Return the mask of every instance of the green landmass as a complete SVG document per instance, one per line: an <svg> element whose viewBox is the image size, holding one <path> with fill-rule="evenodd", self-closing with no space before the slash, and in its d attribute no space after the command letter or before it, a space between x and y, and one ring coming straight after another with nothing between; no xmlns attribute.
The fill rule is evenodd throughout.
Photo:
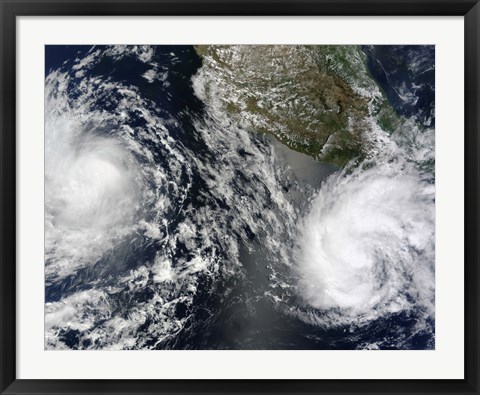
<svg viewBox="0 0 480 395"><path fill-rule="evenodd" d="M204 84L201 94L206 103L218 106L233 120L243 127L247 127L258 133L271 133L290 148L307 154L319 160L330 162L342 167L354 159L361 161L368 153L369 143L364 134L373 118L382 129L390 132L396 129L401 120L388 104L384 94L370 75L365 64L365 55L358 46L253 45L205 46L200 45L195 47L203 63L201 71Z"/></svg>

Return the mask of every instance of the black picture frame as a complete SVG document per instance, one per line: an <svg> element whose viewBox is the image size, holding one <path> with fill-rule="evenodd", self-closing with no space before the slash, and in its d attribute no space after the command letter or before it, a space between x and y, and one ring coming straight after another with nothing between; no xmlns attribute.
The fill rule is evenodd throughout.
<svg viewBox="0 0 480 395"><path fill-rule="evenodd" d="M480 281L478 267L478 193L479 147L478 143L480 100L479 68L480 6L478 0L282 0L197 0L101 0L97 1L85 0L0 0L1 26L1 80L0 187L1 192L0 231L0 295L0 393L5 394L170 394L267 393L311 394L344 393L424 393L479 394L479 287ZM16 379L16 146L16 16L88 16L99 15L167 15L219 16L234 15L315 15L370 16L405 15L463 16L465 24L465 264L465 378L461 380L24 380Z"/></svg>

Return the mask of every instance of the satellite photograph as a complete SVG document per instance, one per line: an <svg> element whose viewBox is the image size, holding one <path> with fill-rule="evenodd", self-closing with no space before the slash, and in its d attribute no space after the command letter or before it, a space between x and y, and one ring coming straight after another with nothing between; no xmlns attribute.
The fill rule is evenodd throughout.
<svg viewBox="0 0 480 395"><path fill-rule="evenodd" d="M414 45L46 45L45 50L45 176L45 286L44 337L46 350L435 350L435 45Z"/></svg>

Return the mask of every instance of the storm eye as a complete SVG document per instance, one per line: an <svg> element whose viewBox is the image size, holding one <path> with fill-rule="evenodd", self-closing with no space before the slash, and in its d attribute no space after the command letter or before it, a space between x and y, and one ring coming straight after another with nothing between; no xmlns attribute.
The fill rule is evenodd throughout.
<svg viewBox="0 0 480 395"><path fill-rule="evenodd" d="M128 154L115 140L98 138L82 141L78 147L71 143L63 143L63 152L59 155L46 159L47 204L55 208L56 212L56 225L66 229L79 228L106 228L132 221L140 187L135 180L133 164L130 158L130 167L126 166Z"/></svg>
<svg viewBox="0 0 480 395"><path fill-rule="evenodd" d="M53 181L58 189L53 198L59 200L59 207L64 207L58 214L58 218L65 226L84 227L109 227L132 220L139 188L134 178L134 169L127 167L123 158L128 155L116 142L104 139L90 142L74 155L71 156L71 161L62 163L62 167L55 172L58 179ZM95 145L95 149L91 149L91 145Z"/></svg>

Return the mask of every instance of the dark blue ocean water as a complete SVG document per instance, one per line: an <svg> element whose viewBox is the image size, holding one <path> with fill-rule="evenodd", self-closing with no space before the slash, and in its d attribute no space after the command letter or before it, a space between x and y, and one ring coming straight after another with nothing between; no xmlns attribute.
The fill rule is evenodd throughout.
<svg viewBox="0 0 480 395"><path fill-rule="evenodd" d="M365 45L361 47L367 56L367 65L371 74L385 93L390 104L399 114L408 117L415 117L422 123L430 127L435 127L435 45Z"/></svg>

